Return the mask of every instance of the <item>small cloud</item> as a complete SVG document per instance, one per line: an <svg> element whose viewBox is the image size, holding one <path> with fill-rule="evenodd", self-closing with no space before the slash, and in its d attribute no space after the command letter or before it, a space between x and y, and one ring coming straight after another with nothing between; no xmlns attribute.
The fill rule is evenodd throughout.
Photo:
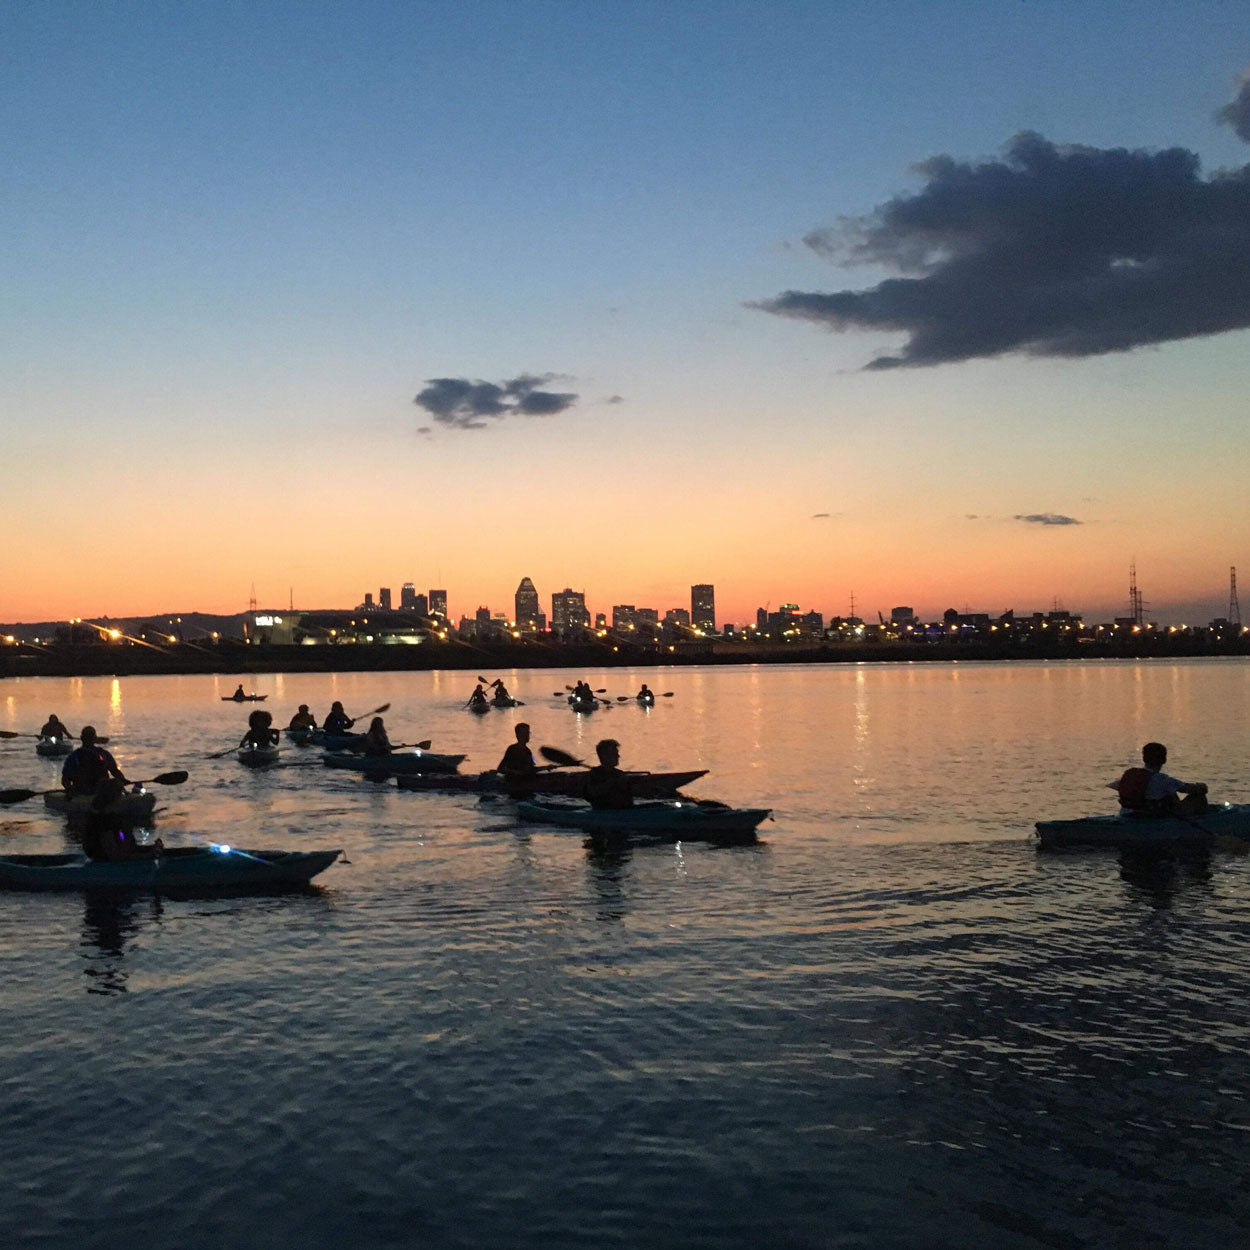
<svg viewBox="0 0 1250 1250"><path fill-rule="evenodd" d="M615 394L608 397L604 400L604 403L610 405L618 405L625 402L623 396Z"/></svg>
<svg viewBox="0 0 1250 1250"><path fill-rule="evenodd" d="M413 398L416 405L431 414L436 423L461 429L483 429L490 421L515 416L539 417L554 415L572 407L579 397L576 393L564 393L538 389L563 376L555 374L534 375L524 374L500 383L462 378L429 378L426 387Z"/></svg>
<svg viewBox="0 0 1250 1250"><path fill-rule="evenodd" d="M819 512L812 515L811 519L827 519L833 515L828 512Z"/></svg>
<svg viewBox="0 0 1250 1250"><path fill-rule="evenodd" d="M979 514L965 514L965 518L972 521L983 519L989 519L986 517L984 517Z"/></svg>
<svg viewBox="0 0 1250 1250"><path fill-rule="evenodd" d="M1236 95L1233 100L1216 114L1217 120L1227 123L1242 140L1250 143L1250 69L1238 79Z"/></svg>
<svg viewBox="0 0 1250 1250"><path fill-rule="evenodd" d="M1065 526L1080 525L1084 522L1066 515L1051 513L1042 513L1038 514L1015 514L1013 520L1046 526Z"/></svg>

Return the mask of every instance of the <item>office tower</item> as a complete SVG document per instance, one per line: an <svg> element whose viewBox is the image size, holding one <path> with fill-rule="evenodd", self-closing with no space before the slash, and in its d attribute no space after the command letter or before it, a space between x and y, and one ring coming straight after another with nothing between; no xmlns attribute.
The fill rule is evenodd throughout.
<svg viewBox="0 0 1250 1250"><path fill-rule="evenodd" d="M373 600L373 596L371 592L366 592L364 599L363 610L368 611L372 610L374 606Z"/></svg>
<svg viewBox="0 0 1250 1250"><path fill-rule="evenodd" d="M388 587L381 587L379 593L379 606L382 611L390 611L392 606L391 599L391 589Z"/></svg>
<svg viewBox="0 0 1250 1250"><path fill-rule="evenodd" d="M590 618L584 603L584 592L576 592L567 587L561 592L554 593L552 597L552 628L558 632L566 632L589 627Z"/></svg>
<svg viewBox="0 0 1250 1250"><path fill-rule="evenodd" d="M427 596L423 593L416 593L413 598L412 611L417 615L422 616L426 616L430 615L429 602Z"/></svg>
<svg viewBox="0 0 1250 1250"><path fill-rule="evenodd" d="M447 616L447 591L443 589L430 589L428 599L429 615L436 615Z"/></svg>
<svg viewBox="0 0 1250 1250"><path fill-rule="evenodd" d="M537 630L540 616L539 596L530 577L523 577L515 593L515 623L518 630L530 632Z"/></svg>
<svg viewBox="0 0 1250 1250"><path fill-rule="evenodd" d="M691 622L695 628L711 633L715 631L715 616L714 587L709 584L699 584L691 586Z"/></svg>
<svg viewBox="0 0 1250 1250"><path fill-rule="evenodd" d="M416 607L416 595L414 582L404 582L401 588L401 610L407 612L415 611Z"/></svg>

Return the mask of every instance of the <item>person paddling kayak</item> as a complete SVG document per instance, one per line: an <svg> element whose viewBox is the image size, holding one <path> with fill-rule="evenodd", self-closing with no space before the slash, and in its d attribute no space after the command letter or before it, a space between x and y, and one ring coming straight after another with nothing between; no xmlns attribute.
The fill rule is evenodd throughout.
<svg viewBox="0 0 1250 1250"><path fill-rule="evenodd" d="M329 713L326 717L322 727L326 734L343 735L350 733L355 722L353 718L347 716L341 702L335 700Z"/></svg>
<svg viewBox="0 0 1250 1250"><path fill-rule="evenodd" d="M468 702L469 706L484 706L488 705L488 699L483 686L479 682L476 686Z"/></svg>
<svg viewBox="0 0 1250 1250"><path fill-rule="evenodd" d="M307 704L301 704L296 714L292 716L288 729L311 729L316 727L315 717L311 713Z"/></svg>
<svg viewBox="0 0 1250 1250"><path fill-rule="evenodd" d="M1207 809L1207 784L1182 782L1163 773L1162 769L1167 761L1167 749L1162 743L1149 742L1142 747L1143 767L1129 768L1117 781L1107 784L1119 794L1122 812L1145 816L1157 816L1199 813Z"/></svg>
<svg viewBox="0 0 1250 1250"><path fill-rule="evenodd" d="M104 795L115 797L129 783L110 752L96 744L97 734L93 726L87 725L80 732L81 745L66 758L62 771L62 786L71 797L86 796L100 796L100 807L109 800Z"/></svg>
<svg viewBox="0 0 1250 1250"><path fill-rule="evenodd" d="M502 776L507 793L513 798L531 798L535 791L535 780L538 773L550 771L554 765L540 767L536 765L532 752L528 745L531 734L530 725L521 721L514 728L516 741L508 746L496 770Z"/></svg>
<svg viewBox="0 0 1250 1250"><path fill-rule="evenodd" d="M365 735L364 744L364 755L369 756L383 756L388 755L393 751L393 746L390 742L382 717L378 716L373 718Z"/></svg>
<svg viewBox="0 0 1250 1250"><path fill-rule="evenodd" d="M72 739L73 736L55 714L50 714L48 720L39 732L39 737L43 739Z"/></svg>
<svg viewBox="0 0 1250 1250"><path fill-rule="evenodd" d="M597 743L596 752L600 762L587 773L584 790L585 797L595 810L617 810L634 807L633 784L632 779L619 768L620 753L619 744L616 740L606 739Z"/></svg>
<svg viewBox="0 0 1250 1250"><path fill-rule="evenodd" d="M249 747L260 749L278 744L280 737L278 730L272 728L272 714L266 711L257 710L250 713L248 720L249 729L240 741L240 749Z"/></svg>

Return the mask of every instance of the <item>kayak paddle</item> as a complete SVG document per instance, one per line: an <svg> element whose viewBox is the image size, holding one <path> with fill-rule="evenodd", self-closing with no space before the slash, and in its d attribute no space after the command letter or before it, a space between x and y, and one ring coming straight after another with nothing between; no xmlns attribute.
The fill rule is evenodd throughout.
<svg viewBox="0 0 1250 1250"><path fill-rule="evenodd" d="M0 805L8 805L46 794L54 795L63 793L63 790L12 789L0 791ZM175 770L152 778L128 783L132 785L178 785L185 782L190 774L184 770Z"/></svg>
<svg viewBox="0 0 1250 1250"><path fill-rule="evenodd" d="M538 749L541 756L556 765L562 767L590 767L585 762L558 748L547 746L543 746Z"/></svg>
<svg viewBox="0 0 1250 1250"><path fill-rule="evenodd" d="M38 734L13 731L6 731L0 730L0 739L11 739L25 737L43 740L42 735ZM110 740L107 736L103 737L98 736L94 741L98 744L107 744ZM65 735L67 740L75 740L73 735Z"/></svg>

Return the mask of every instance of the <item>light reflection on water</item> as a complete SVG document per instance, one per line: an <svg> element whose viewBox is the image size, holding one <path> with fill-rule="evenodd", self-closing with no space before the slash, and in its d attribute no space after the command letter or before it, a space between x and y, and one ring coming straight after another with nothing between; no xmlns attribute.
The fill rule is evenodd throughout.
<svg viewBox="0 0 1250 1250"><path fill-rule="evenodd" d="M192 781L163 794L156 827L169 843L201 838L244 846L344 846L350 855L306 895L206 901L0 896L0 977L6 1009L0 1061L7 1185L0 1192L0 1245L329 1245L1230 1246L1244 1241L1250 957L1243 939L1250 859L1227 855L1166 861L1101 853L1040 858L1027 840L1033 819L1106 809L1105 789L1149 737L1170 744L1170 772L1211 782L1217 796L1241 799L1250 665L1213 661L1150 664L785 667L584 674L615 696L647 683L675 697L575 718L551 693L583 673L502 673L527 707L477 718L460 711L473 679L456 673L252 677L282 724L300 702L363 711L389 701L392 737L470 753L469 768L493 766L522 717L535 737L586 758L610 734L634 766L712 768L697 793L777 809L758 846L586 849L579 838L511 824L507 803L409 794L320 768L315 753L286 750L287 768L260 773L203 757L238 740L251 708L219 702L238 682L226 677L6 681L0 728L34 730L52 710L72 724L106 723L121 764L135 777L187 766ZM60 850L66 835L36 803L0 815L8 850ZM4 786L54 785L57 769L20 740L0 747Z"/></svg>

